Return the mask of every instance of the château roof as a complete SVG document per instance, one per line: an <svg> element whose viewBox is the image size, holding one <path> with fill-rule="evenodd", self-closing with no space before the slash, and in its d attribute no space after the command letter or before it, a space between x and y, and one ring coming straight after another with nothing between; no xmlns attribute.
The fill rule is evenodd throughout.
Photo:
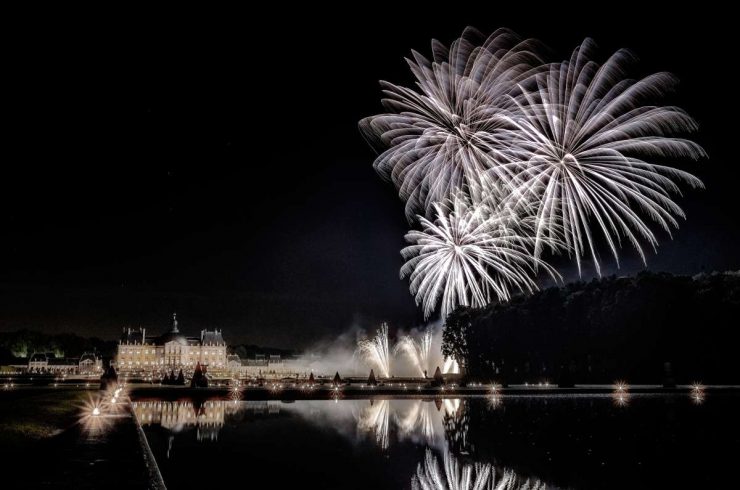
<svg viewBox="0 0 740 490"><path fill-rule="evenodd" d="M188 337L182 334L179 329L176 313L173 315L170 329L162 335L158 337L146 337L146 329L140 327L139 330L125 329L121 338L121 343L132 344L153 344L161 346L173 342L183 346L214 345L226 345L220 330L202 330L199 337Z"/></svg>
<svg viewBox="0 0 740 490"><path fill-rule="evenodd" d="M145 333L145 329L140 327L136 330L129 328L124 328L123 333L121 337L121 342L131 344L142 344L153 341L151 338L146 338Z"/></svg>
<svg viewBox="0 0 740 490"><path fill-rule="evenodd" d="M86 360L90 360L94 362L97 360L97 356L93 353L92 353L87 352L83 353L79 361L82 362Z"/></svg>
<svg viewBox="0 0 740 490"><path fill-rule="evenodd" d="M225 345L225 343L220 330L212 330L214 331L203 330L201 333L201 343L204 345Z"/></svg>
<svg viewBox="0 0 740 490"><path fill-rule="evenodd" d="M47 362L50 356L47 353L33 353L29 359L29 362ZM52 355L51 355L52 358L54 356Z"/></svg>

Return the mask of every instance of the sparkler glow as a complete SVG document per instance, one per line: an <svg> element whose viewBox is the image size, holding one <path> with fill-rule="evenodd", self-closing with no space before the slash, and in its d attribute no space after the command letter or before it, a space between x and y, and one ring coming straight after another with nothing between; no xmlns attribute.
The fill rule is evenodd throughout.
<svg viewBox="0 0 740 490"><path fill-rule="evenodd" d="M229 396L230 400L236 402L241 400L242 396L243 389L241 385L238 380L235 380L232 385L229 391Z"/></svg>
<svg viewBox="0 0 740 490"><path fill-rule="evenodd" d="M371 339L363 339L358 342L358 350L362 358L371 365L377 368L382 376L386 378L390 377L390 356L388 336L388 325L384 322L376 333L376 336Z"/></svg>
<svg viewBox="0 0 740 490"><path fill-rule="evenodd" d="M80 406L80 413L78 420L85 433L93 437L105 432L111 426L114 418L105 410L106 406L102 399L94 399L90 396L87 401Z"/></svg>
<svg viewBox="0 0 740 490"><path fill-rule="evenodd" d="M495 410L499 408L503 405L503 396L495 392L494 393L487 397L488 405L491 409Z"/></svg>
<svg viewBox="0 0 740 490"><path fill-rule="evenodd" d="M700 383L696 382L692 384L690 396L694 404L699 405L703 404L705 400L705 387Z"/></svg>
<svg viewBox="0 0 740 490"><path fill-rule="evenodd" d="M628 384L624 381L619 381L615 382L614 387L615 391L621 393L627 392L628 388Z"/></svg>

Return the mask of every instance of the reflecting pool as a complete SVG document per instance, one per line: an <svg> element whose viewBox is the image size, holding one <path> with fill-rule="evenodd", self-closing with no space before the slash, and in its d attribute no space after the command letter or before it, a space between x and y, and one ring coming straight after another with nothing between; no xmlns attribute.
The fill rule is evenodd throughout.
<svg viewBox="0 0 740 490"><path fill-rule="evenodd" d="M735 487L734 464L740 441L740 430L732 415L740 412L740 395L716 394L699 397L687 395L631 395L617 392L613 395L521 396L496 394L489 397L302 401L139 401L132 403L168 488L216 488L267 481L272 488L440 489L495 488L521 489L566 488L678 488L714 485Z"/></svg>

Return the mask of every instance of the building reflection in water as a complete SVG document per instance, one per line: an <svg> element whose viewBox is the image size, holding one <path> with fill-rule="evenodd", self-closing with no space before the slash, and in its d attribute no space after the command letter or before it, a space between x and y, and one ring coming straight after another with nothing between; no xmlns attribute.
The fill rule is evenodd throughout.
<svg viewBox="0 0 740 490"><path fill-rule="evenodd" d="M153 425L158 425L175 433L182 432L185 428L194 427L197 432L197 440L202 441L213 441L217 440L219 430L223 427L227 410L236 411L239 407L220 400L211 400L200 403L195 403L188 401L148 401L131 403L134 413L142 426Z"/></svg>
<svg viewBox="0 0 740 490"><path fill-rule="evenodd" d="M240 412L250 412L256 414L278 414L280 410L280 402L272 401L253 401L239 402L219 400L208 400L203 402L181 401L146 401L132 402L131 406L136 417L142 426L159 426L172 432L168 439L167 458L170 458L173 447L175 434L191 429L195 429L197 442L217 442L219 433L223 427L227 416L234 415Z"/></svg>
<svg viewBox="0 0 740 490"><path fill-rule="evenodd" d="M523 480L510 470L500 471L486 463L463 464L456 459L455 454L475 454L468 442L469 408L467 403L459 399L430 399L380 400L344 400L340 403L321 401L304 401L293 403L274 401L250 401L210 400L198 403L190 401L140 401L130 403L141 426L160 426L170 432L166 455L171 458L176 435L195 428L197 442L215 442L228 417L237 415L272 416L284 413L294 414L323 427L330 426L352 440L368 438L384 452L395 440L422 445L427 448L424 460L420 462L412 479L412 488L421 490L474 489L542 490L547 487L538 480ZM493 410L501 405L500 399L488 405Z"/></svg>
<svg viewBox="0 0 740 490"><path fill-rule="evenodd" d="M376 399L372 400L345 400L341 403L328 405L325 401L306 401L295 403L285 403L278 401L247 401L209 400L198 403L191 401L133 401L131 406L141 426L160 426L174 434L195 428L198 441L215 441L228 416L240 413L249 413L257 415L270 415L279 414L281 410L299 415L319 425L325 425L329 422L338 430L353 438L370 436L381 449L388 449L394 436L400 441L408 440L440 448L446 445L445 440L454 441L456 446L464 445L466 438L465 408L460 399L425 399L391 400Z"/></svg>
<svg viewBox="0 0 740 490"><path fill-rule="evenodd" d="M411 480L411 486L413 490L476 490L495 489L518 490L544 490L548 487L539 480L533 479L525 480L519 477L511 470L497 470L493 465L486 463L479 463L469 464L461 463L447 450L442 452L443 469L441 468L438 459L431 450L427 449L424 460L418 464L416 473Z"/></svg>

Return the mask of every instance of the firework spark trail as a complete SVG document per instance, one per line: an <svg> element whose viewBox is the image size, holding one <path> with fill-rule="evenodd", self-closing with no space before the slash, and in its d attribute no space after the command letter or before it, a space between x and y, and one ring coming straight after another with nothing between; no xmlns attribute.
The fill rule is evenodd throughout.
<svg viewBox="0 0 740 490"><path fill-rule="evenodd" d="M451 198L457 189L477 186L491 190L496 183L489 179L486 171L496 169L500 155L495 133L506 120L496 116L512 104L508 94L544 66L537 53L540 49L535 40L522 40L510 30L500 29L487 38L469 26L449 49L436 40L432 41L432 60L414 51L407 61L417 83L418 91L381 81L384 97L383 104L388 113L369 117L359 122L360 130L371 145L382 151L373 164L377 172L396 186L400 196L406 203L406 213L410 223L418 215L432 216L435 204Z"/></svg>
<svg viewBox="0 0 740 490"><path fill-rule="evenodd" d="M430 362L433 334L431 328L427 328L423 333L418 341L410 335L401 337L394 348L394 353L404 355L409 358L414 366L418 369L420 376L426 376L430 369Z"/></svg>
<svg viewBox="0 0 740 490"><path fill-rule="evenodd" d="M640 80L625 79L626 66L633 57L625 50L616 51L602 66L591 60L595 45L588 38L574 52L569 61L551 65L548 71L536 75L534 88L523 88L519 96L510 96L517 108L506 118L513 128L501 131L502 151L510 162L502 165L507 170L496 175L513 175L508 184L512 190L510 202L534 209L536 246L534 251L538 256L546 244L542 238L562 238L568 252L574 255L580 272L582 255L590 254L597 272L601 274L594 234L600 234L618 264L622 238L626 238L645 261L641 238L656 250L659 242L643 217L645 215L670 235L671 227L679 228L675 216L685 218L684 212L671 198L671 193L680 194L678 183L684 182L695 188L704 186L699 179L687 172L665 165L645 161L651 158L663 162L680 158L699 159L707 154L694 142L673 135L694 132L697 126L694 120L678 107L646 105L652 100L668 92L677 81L672 75L665 73L654 74Z"/></svg>
<svg viewBox="0 0 740 490"><path fill-rule="evenodd" d="M384 322L377 332L375 337L371 339L364 339L358 342L358 350L362 358L371 365L375 366L383 377L390 378L390 356L388 336L388 325Z"/></svg>
<svg viewBox="0 0 740 490"><path fill-rule="evenodd" d="M546 490L546 485L538 480L529 480L523 481L511 470L497 473L492 465L483 463L467 464L460 464L455 457L451 455L449 451L443 451L443 470L441 470L437 459L433 454L431 450L427 449L424 461L418 465L416 474L412 478L412 490L483 490L487 489L516 490Z"/></svg>
<svg viewBox="0 0 740 490"><path fill-rule="evenodd" d="M489 303L494 297L502 301L509 300L512 290L532 292L538 288L534 280L538 267L556 277L555 271L543 261L532 254L533 238L518 231L523 223L507 211L496 211L488 206L471 206L462 194L457 194L449 206L434 204L437 214L434 223L420 216L423 231L412 230L405 236L410 245L404 248L401 253L406 262L401 269L401 278L410 277L410 289L418 304L422 304L425 317L429 317L441 302L441 318L443 319L458 306L482 307Z"/></svg>

